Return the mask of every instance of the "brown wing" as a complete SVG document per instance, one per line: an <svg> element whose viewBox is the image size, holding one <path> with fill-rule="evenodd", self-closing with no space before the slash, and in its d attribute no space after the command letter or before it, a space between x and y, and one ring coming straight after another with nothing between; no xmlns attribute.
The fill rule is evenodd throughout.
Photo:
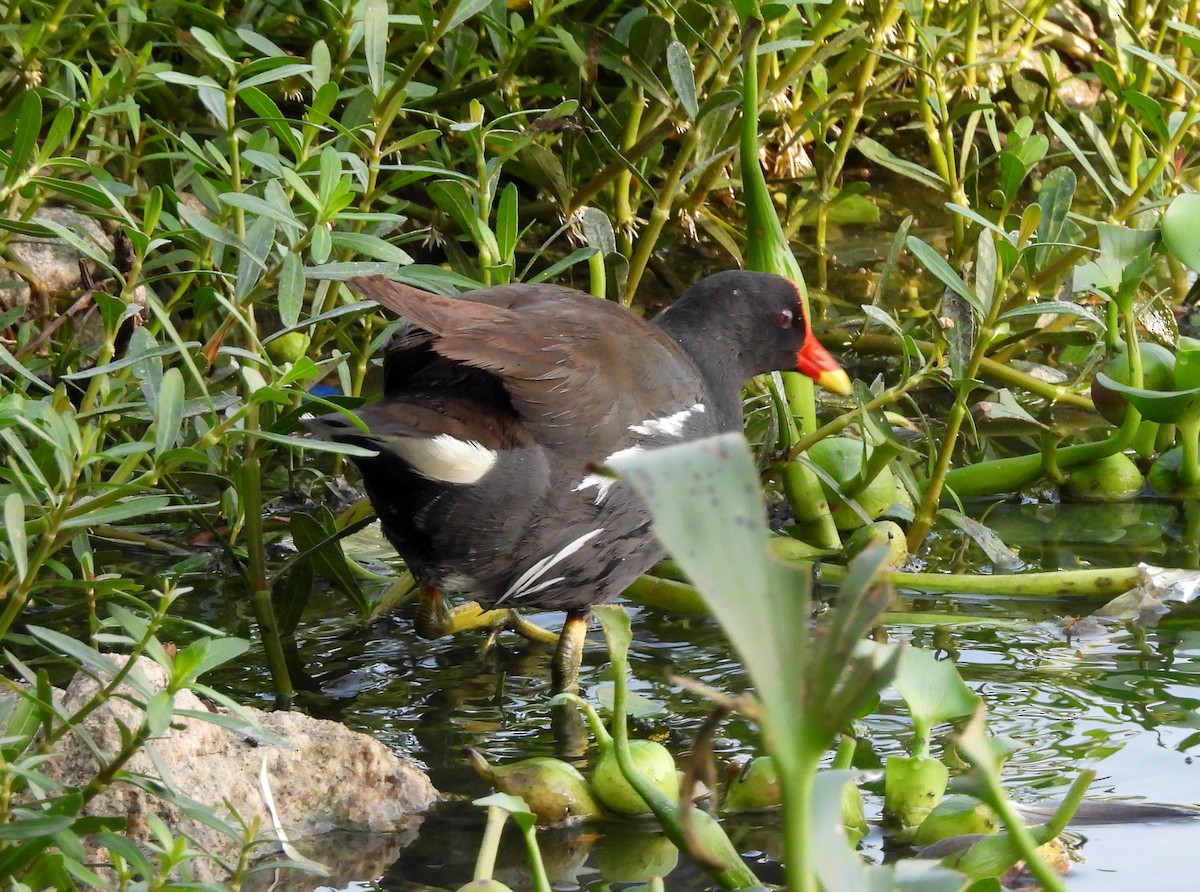
<svg viewBox="0 0 1200 892"><path fill-rule="evenodd" d="M433 335L432 350L440 356L492 373L501 379L516 411L539 442L548 447L581 445L586 457L593 457L593 448L620 447L630 427L669 407L685 406L704 398L696 369L684 352L656 327L622 307L565 287L510 285L472 291L456 299L435 295L379 277L351 278L350 285Z"/></svg>

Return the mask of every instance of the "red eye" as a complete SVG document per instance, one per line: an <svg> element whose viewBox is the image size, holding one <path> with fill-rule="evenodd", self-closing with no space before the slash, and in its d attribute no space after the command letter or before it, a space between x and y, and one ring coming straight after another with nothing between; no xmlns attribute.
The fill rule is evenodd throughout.
<svg viewBox="0 0 1200 892"><path fill-rule="evenodd" d="M778 323L781 328L788 328L792 326L794 319L793 311L785 309L780 312L778 319Z"/></svg>

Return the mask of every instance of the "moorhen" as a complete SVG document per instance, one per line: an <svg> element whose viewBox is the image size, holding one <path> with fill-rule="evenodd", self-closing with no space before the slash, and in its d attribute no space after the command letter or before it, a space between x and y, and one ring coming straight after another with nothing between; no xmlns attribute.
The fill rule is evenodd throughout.
<svg viewBox="0 0 1200 892"><path fill-rule="evenodd" d="M354 412L358 422L335 412L309 421L310 428L324 437L377 451L373 457L354 458L383 529L427 595L467 594L484 606L568 611L552 670L556 690L575 688L589 607L615 596L665 555L651 532L650 516L630 489L593 471L612 456L742 428L741 385L754 374L795 368L828 389L848 394L850 379L812 333L793 282L779 276L736 270L707 276L650 323L620 305L562 286L514 284L479 289L452 298L431 294L379 276L351 278L348 286L408 319L385 346L383 398Z"/></svg>

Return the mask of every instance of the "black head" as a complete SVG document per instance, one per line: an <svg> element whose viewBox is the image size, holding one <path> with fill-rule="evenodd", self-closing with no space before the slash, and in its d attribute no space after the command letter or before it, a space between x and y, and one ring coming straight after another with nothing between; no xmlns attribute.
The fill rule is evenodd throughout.
<svg viewBox="0 0 1200 892"><path fill-rule="evenodd" d="M735 402L742 383L751 376L772 371L794 370L805 374L827 389L840 393L850 393L849 377L813 334L796 286L790 280L776 275L734 269L708 276L686 291L672 306L657 317L655 322L686 350L706 378L710 391L727 404L730 392Z"/></svg>

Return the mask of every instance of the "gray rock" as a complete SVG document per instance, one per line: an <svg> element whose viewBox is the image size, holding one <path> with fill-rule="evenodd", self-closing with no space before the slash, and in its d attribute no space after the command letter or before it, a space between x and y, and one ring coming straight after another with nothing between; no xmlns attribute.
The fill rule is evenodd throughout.
<svg viewBox="0 0 1200 892"><path fill-rule="evenodd" d="M177 835L185 835L198 847L231 864L237 861L239 841L186 814L179 806L142 788L161 784L181 797L202 803L236 824L257 823L262 837L275 838L258 779L264 760L276 809L289 840L339 830L382 832L413 831L438 794L426 775L411 761L397 756L376 740L331 721L311 718L298 713L245 710L264 730L287 742L287 748L271 745L183 712L212 713L214 709L187 690L175 695L175 715L168 732L144 745L124 766L124 772L145 779L140 783L120 778L87 804L88 815L116 815L127 819L126 835L143 844L155 840L148 817L155 814ZM130 730L140 728L144 715L136 688L164 691L168 677L157 663L141 657L131 674L135 685L124 684L55 747L55 757L46 767L46 775L69 787L84 787L121 748L121 725ZM80 672L69 684L59 705L63 715L73 715L90 702L100 688L96 680ZM196 859L190 864L195 880L221 880L226 874L213 859ZM279 847L274 843L254 851L259 856ZM126 658L113 655L112 662L123 666ZM104 852L95 853L103 863Z"/></svg>

